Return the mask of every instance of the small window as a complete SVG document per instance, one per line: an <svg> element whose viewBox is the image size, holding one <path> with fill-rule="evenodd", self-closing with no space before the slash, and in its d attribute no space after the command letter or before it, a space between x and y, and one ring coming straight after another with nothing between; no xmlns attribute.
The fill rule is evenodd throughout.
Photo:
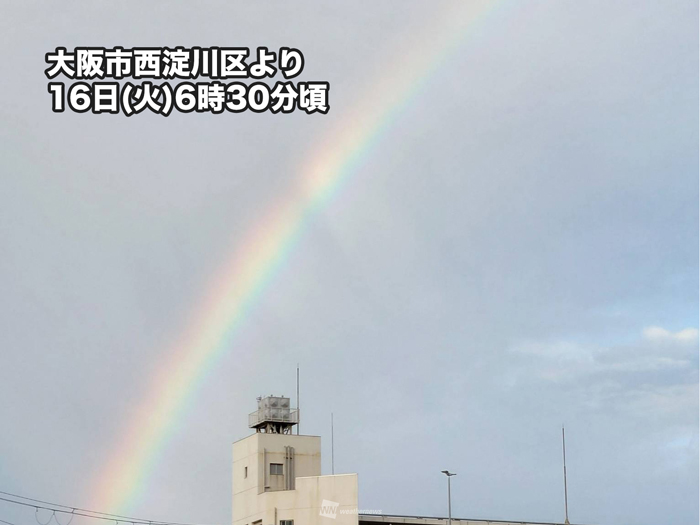
<svg viewBox="0 0 700 525"><path fill-rule="evenodd" d="M248 468L246 465L244 468L244 478L247 478L248 476Z"/></svg>
<svg viewBox="0 0 700 525"><path fill-rule="evenodd" d="M280 520L280 525L294 525L294 520Z"/></svg>
<svg viewBox="0 0 700 525"><path fill-rule="evenodd" d="M270 474L273 475L283 475L283 464L274 463L270 463Z"/></svg>

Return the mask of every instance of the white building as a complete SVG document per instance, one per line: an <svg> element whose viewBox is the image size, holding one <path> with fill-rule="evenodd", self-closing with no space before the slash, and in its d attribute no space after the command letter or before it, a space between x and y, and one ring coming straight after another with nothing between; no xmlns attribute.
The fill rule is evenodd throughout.
<svg viewBox="0 0 700 525"><path fill-rule="evenodd" d="M235 443L233 447L233 525L310 525L323 524L358 525L358 487L356 474L321 476L321 438L317 436L292 435L292 426L298 423L298 411L290 408L289 398L267 397L258 400L258 410L250 415L249 426L256 429L256 433Z"/></svg>
<svg viewBox="0 0 700 525"><path fill-rule="evenodd" d="M294 435L291 428L300 420L298 410L290 408L290 399L282 397L258 398L258 410L249 416L249 427L256 429L255 433L233 444L233 525L338 525L381 524L447 525L449 519L414 516L396 516L372 514L358 514L358 474L321 475L321 437ZM452 519L453 525L555 525L515 521Z"/></svg>

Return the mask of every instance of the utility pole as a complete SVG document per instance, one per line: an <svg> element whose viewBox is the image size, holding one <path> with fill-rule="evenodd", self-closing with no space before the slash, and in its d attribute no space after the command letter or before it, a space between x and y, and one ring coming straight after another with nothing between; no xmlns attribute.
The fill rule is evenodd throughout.
<svg viewBox="0 0 700 525"><path fill-rule="evenodd" d="M332 471L333 476L334 474L334 419L332 411L331 414L331 453Z"/></svg>

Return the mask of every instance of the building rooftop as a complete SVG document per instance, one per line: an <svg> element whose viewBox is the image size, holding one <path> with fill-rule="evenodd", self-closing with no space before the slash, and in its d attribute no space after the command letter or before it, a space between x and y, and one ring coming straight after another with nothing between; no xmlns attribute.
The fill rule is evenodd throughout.
<svg viewBox="0 0 700 525"><path fill-rule="evenodd" d="M399 515L359 514L359 523L383 523L387 525L411 524L416 525L447 525L448 521L447 517L406 516ZM456 525L485 525L489 524L500 525L562 525L563 522L547 522L525 521L499 520L457 518L453 517L451 521Z"/></svg>

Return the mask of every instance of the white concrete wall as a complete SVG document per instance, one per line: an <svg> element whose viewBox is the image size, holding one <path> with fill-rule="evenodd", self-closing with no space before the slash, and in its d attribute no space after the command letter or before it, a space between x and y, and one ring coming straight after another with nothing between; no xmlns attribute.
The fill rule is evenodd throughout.
<svg viewBox="0 0 700 525"><path fill-rule="evenodd" d="M264 525L279 524L280 520L294 520L294 525L358 525L357 511L358 507L358 487L356 474L346 474L344 475L321 476L297 478L296 490L290 491L269 492L260 495L265 511L262 517ZM333 518L321 515L323 500L339 504Z"/></svg>
<svg viewBox="0 0 700 525"><path fill-rule="evenodd" d="M295 525L355 525L359 522L356 514L358 502L357 478L356 474L333 476L321 476L321 437L257 433L235 443L233 447L233 525L252 525L261 520L262 525L279 525L280 520L294 520ZM295 490L279 490L284 488L284 476L270 476L270 463L284 463L285 445L294 447ZM335 519L320 515L323 500L339 503Z"/></svg>

